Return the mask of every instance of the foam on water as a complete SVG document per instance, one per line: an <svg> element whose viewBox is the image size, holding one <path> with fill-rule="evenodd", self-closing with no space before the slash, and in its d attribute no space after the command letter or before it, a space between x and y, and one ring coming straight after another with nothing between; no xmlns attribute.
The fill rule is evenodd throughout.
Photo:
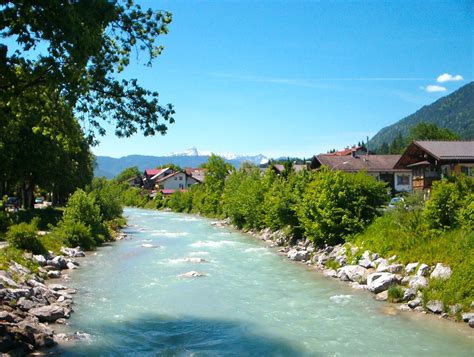
<svg viewBox="0 0 474 357"><path fill-rule="evenodd" d="M165 230L156 230L151 233L152 236L167 237L173 238L176 237L181 237L188 236L189 234L189 232L172 232Z"/></svg>
<svg viewBox="0 0 474 357"><path fill-rule="evenodd" d="M224 240L222 241L200 241L193 243L188 246L198 248L204 247L215 248L219 248L225 246L235 245L238 243L234 241L228 241Z"/></svg>

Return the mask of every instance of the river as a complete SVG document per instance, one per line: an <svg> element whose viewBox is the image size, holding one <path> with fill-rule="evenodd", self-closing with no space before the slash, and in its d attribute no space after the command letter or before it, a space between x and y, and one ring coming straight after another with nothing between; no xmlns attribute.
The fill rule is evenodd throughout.
<svg viewBox="0 0 474 357"><path fill-rule="evenodd" d="M85 341L59 347L59 351L67 355L116 355L120 354L149 355L239 355L324 356L389 355L472 356L474 349L474 334L463 326L414 313L400 313L390 304L375 301L370 293L355 290L340 282L326 278L301 264L292 263L259 241L227 228L213 227L210 220L181 214L128 208L124 211L131 226L125 230L132 238L103 247L81 261L81 268L71 274L71 280L68 285L79 290L75 297L75 305L68 330L85 332L89 336ZM193 270L207 275L199 278L184 278L178 276ZM197 264L189 261L189 257L202 258L207 262Z"/></svg>

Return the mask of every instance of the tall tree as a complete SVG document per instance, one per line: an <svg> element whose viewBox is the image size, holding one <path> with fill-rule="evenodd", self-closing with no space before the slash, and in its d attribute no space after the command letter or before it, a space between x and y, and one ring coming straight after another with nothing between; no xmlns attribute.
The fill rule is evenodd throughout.
<svg viewBox="0 0 474 357"><path fill-rule="evenodd" d="M97 131L101 136L106 133L101 123L105 120L115 123L115 134L119 136L129 136L140 130L145 135L164 134L167 130L166 122L173 123L174 110L170 104L164 106L158 105L158 93L142 88L136 79L117 79L116 75L124 70L134 53L146 53L147 66L162 52L163 47L155 43L157 36L168 33L168 26L171 21L171 12L143 10L131 0L123 1L95 0L86 1L70 0L2 0L0 4L0 37L15 41L17 45L10 49L6 44L0 44L0 96L7 97L13 95L21 97L26 90L36 86L48 86L57 90L87 128L88 139L93 143ZM8 100L4 100L2 104L8 106Z"/></svg>

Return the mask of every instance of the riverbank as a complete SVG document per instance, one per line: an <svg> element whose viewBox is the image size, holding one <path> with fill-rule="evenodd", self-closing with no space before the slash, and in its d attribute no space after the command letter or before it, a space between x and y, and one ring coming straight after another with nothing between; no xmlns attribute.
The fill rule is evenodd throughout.
<svg viewBox="0 0 474 357"><path fill-rule="evenodd" d="M450 267L440 263L430 266L421 262L402 264L397 261L397 256L383 257L377 253L364 250L350 243L341 244L318 249L308 240L294 242L281 231L272 232L269 228L260 231L252 230L241 230L246 234L266 242L269 247L276 248L279 253L292 261L310 266L319 271L327 278L340 280L347 283L353 288L359 290L365 290L373 294L376 300L389 302L395 304L400 311L409 311L435 315L447 320L466 323L469 327L474 328L474 300L471 304L471 311L462 311L462 304L454 304L446 306L439 300L428 300L424 294L424 290L428 287L430 281L440 282L448 280L451 276L452 272ZM234 229L239 229L231 224L229 220L215 221L214 226L230 226Z"/></svg>
<svg viewBox="0 0 474 357"><path fill-rule="evenodd" d="M78 291L68 287L69 273L73 270L80 268L80 261L87 255L82 249L62 247L57 255L52 252L34 255L25 251L22 255L22 262L29 262L29 268L14 261L10 262L8 269L0 271L0 351L12 355L23 355L39 349L52 347L58 343L81 338L81 333L57 334L55 330L60 325L68 325L67 321L74 311L74 295ZM126 235L120 233L116 235L116 240L124 239Z"/></svg>

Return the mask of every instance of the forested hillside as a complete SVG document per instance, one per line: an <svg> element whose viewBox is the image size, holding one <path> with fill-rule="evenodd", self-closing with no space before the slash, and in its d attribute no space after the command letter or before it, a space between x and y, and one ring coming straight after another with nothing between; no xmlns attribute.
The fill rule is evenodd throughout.
<svg viewBox="0 0 474 357"><path fill-rule="evenodd" d="M474 139L474 82L471 82L449 95L440 99L433 103L422 108L413 114L401 120L394 124L380 130L370 141L371 148L377 150L385 143L389 144L400 134L406 137L411 127L421 122L426 122L435 124L440 127L449 129L460 135L464 139Z"/></svg>

